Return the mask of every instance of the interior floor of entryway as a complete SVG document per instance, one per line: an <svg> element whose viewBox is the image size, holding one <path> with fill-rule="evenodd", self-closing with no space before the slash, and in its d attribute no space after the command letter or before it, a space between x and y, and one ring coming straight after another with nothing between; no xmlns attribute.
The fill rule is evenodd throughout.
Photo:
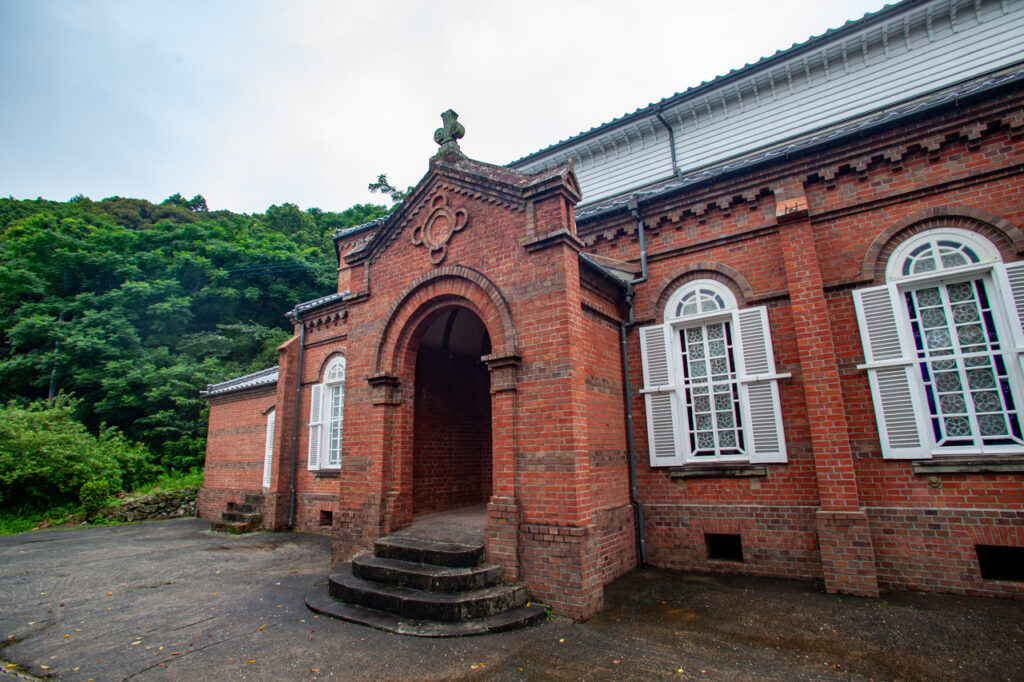
<svg viewBox="0 0 1024 682"><path fill-rule="evenodd" d="M405 537L442 542L471 545L479 545L484 543L484 534L487 517L486 504L481 503L456 509L417 517L411 526L389 534L393 537Z"/></svg>

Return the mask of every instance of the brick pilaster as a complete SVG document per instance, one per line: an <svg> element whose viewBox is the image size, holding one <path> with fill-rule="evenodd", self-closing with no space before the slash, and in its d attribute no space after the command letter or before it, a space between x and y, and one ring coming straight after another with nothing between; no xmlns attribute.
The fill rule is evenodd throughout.
<svg viewBox="0 0 1024 682"><path fill-rule="evenodd" d="M855 473L821 273L806 197L801 184L791 181L775 190L777 220L780 227L780 245L783 257L794 327L800 331L796 338L820 504L817 522L823 574L828 591L864 595L878 595L877 579L867 516L860 507Z"/></svg>

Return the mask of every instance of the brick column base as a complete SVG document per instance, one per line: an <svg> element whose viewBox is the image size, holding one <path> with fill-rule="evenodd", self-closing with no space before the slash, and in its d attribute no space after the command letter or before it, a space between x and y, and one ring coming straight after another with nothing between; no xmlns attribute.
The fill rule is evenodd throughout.
<svg viewBox="0 0 1024 682"><path fill-rule="evenodd" d="M375 540L387 533L386 529L382 527L381 518L382 505L379 497L369 496L361 509L344 509L333 514L331 562L349 561L359 552L372 546Z"/></svg>
<svg viewBox="0 0 1024 682"><path fill-rule="evenodd" d="M521 528L521 580L527 584L534 599L552 608L555 613L579 620L587 619L603 607L604 597L598 557L594 547L596 534L593 524L581 527L540 524L523 524Z"/></svg>
<svg viewBox="0 0 1024 682"><path fill-rule="evenodd" d="M519 580L519 560L518 553L519 523L521 506L514 498L494 496L487 505L487 523L485 531L485 541L488 560L501 566L503 570L503 579L507 582L515 582Z"/></svg>
<svg viewBox="0 0 1024 682"><path fill-rule="evenodd" d="M290 492L279 492L277 493L268 493L264 495L263 518L263 527L269 530L280 531L287 529L289 510L290 496Z"/></svg>
<svg viewBox="0 0 1024 682"><path fill-rule="evenodd" d="M854 512L838 512L819 510L816 514L817 528L823 574L827 592L869 597L875 597L879 595L875 560L867 515L863 510Z"/></svg>

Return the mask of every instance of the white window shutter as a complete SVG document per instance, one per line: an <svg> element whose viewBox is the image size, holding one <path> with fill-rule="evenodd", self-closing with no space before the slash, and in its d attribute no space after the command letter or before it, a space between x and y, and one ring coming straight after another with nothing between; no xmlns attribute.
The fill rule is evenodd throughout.
<svg viewBox="0 0 1024 682"><path fill-rule="evenodd" d="M767 308L762 306L735 311L733 328L739 339L733 343L739 365L740 401L749 441L747 447L750 463L785 463L787 458L777 377L775 368Z"/></svg>
<svg viewBox="0 0 1024 682"><path fill-rule="evenodd" d="M915 375L917 369L914 359L913 343L899 313L902 302L901 294L893 284L853 291L853 295L866 361L863 366L868 372L883 457L893 459L919 459L931 457L931 447L928 432L928 415L919 381Z"/></svg>
<svg viewBox="0 0 1024 682"><path fill-rule="evenodd" d="M1024 360L1024 325L1024 266L1024 262L1017 262L1009 264L995 266L993 272L1004 306L1011 336L1009 345L1016 354L1019 362Z"/></svg>
<svg viewBox="0 0 1024 682"><path fill-rule="evenodd" d="M273 448L275 431L276 411L272 408L267 418L264 466L262 486L269 489L271 483L272 464L273 454Z"/></svg>
<svg viewBox="0 0 1024 682"><path fill-rule="evenodd" d="M678 466L683 464L686 450L686 428L679 405L670 355L672 347L670 326L665 324L639 328L648 432L650 461L651 467Z"/></svg>
<svg viewBox="0 0 1024 682"><path fill-rule="evenodd" d="M308 454L308 469L315 470L320 469L320 454L322 443L322 408L323 384L317 384L312 387L311 397Z"/></svg>

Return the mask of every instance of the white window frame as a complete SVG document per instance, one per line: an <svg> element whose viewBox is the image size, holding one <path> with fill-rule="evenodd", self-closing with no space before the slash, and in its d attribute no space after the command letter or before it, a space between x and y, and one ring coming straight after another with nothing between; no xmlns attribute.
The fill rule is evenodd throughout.
<svg viewBox="0 0 1024 682"><path fill-rule="evenodd" d="M735 298L727 288L712 280L697 280L683 285L668 298L662 324L644 327L639 330L644 381L643 393L646 405L650 461L652 467L679 466L687 464L740 462L761 463L785 463L787 459L777 380L791 376L776 372L766 307L738 309ZM733 370L739 398L739 418L745 451L741 454L693 455L690 444L690 433L694 416L686 407L686 379L683 366L681 332L686 329L721 322L729 322L733 343ZM681 316L680 304L688 296L702 289L718 304L712 309Z"/></svg>
<svg viewBox="0 0 1024 682"><path fill-rule="evenodd" d="M1024 314L1024 262L1003 264L996 246L979 234L958 228L941 228L914 235L893 251L886 268L887 284L854 291L853 295L866 361L857 367L868 372L883 459L930 459L934 457L1024 453L1024 445L941 446L936 441L928 399L905 297L907 292L934 286L947 286L958 282L981 280L985 288L1005 363L1011 394L1018 414L1024 414L1024 370L1021 363L1024 352L1024 332L1020 326ZM940 239L959 240L974 251L978 262L916 275L903 275L903 262L918 246Z"/></svg>
<svg viewBox="0 0 1024 682"><path fill-rule="evenodd" d="M264 465L262 483L262 488L269 489L271 485L272 472L273 454L275 435L276 409L272 407L267 414Z"/></svg>
<svg viewBox="0 0 1024 682"><path fill-rule="evenodd" d="M340 468L343 439L344 407L344 386L346 371L346 359L340 355L330 361L324 371L324 381L311 387L311 399L307 469L312 470L335 470ZM333 415L331 402L335 396L339 398L340 404ZM337 438L332 438L333 430L336 426Z"/></svg>

